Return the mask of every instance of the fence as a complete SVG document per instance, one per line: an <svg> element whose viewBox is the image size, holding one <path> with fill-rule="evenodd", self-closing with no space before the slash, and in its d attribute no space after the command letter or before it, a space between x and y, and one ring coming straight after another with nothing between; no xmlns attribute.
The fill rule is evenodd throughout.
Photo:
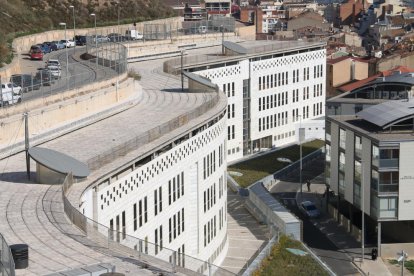
<svg viewBox="0 0 414 276"><path fill-rule="evenodd" d="M285 167L273 174L273 178L276 179L280 179L299 169L301 160L298 160L293 163ZM324 153L324 148L321 148L309 154L302 158L302 165L303 167L314 161L316 159L320 158Z"/></svg>
<svg viewBox="0 0 414 276"><path fill-rule="evenodd" d="M115 230L107 227L86 217L75 208L70 203L66 196L73 184L73 177L70 172L66 177L62 185L62 195L65 213L71 221L75 225L86 234L87 238L97 243L101 246L110 250L121 252L137 259L142 262L150 264L151 267L155 267L159 270L175 273L178 272L188 275L218 275L220 276L235 275L235 274L212 264L164 247L162 243L156 244L128 235L124 232Z"/></svg>
<svg viewBox="0 0 414 276"><path fill-rule="evenodd" d="M15 267L14 260L9 247L6 241L2 235L0 233L0 276L14 276L15 274Z"/></svg>
<svg viewBox="0 0 414 276"><path fill-rule="evenodd" d="M5 108L39 98L46 98L55 95L61 94L65 91L74 90L94 82L101 82L109 80L126 72L127 64L127 50L124 45L117 43L105 43L93 48L93 55L84 54L86 49L72 48L67 48L60 50L53 51L45 56L46 63L39 66L44 68L40 68L30 69L39 65L33 61L24 61L28 63L33 62L35 66L28 65L21 67L25 70L19 74L13 75L8 79L0 79L0 104L2 108Z"/></svg>

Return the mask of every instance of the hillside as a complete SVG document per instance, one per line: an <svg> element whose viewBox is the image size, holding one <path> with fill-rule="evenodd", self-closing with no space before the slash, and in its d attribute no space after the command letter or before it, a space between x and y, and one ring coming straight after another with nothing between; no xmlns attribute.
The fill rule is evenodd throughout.
<svg viewBox="0 0 414 276"><path fill-rule="evenodd" d="M59 22L67 22L70 28L73 22L72 11L68 6L75 5L76 21L77 27L83 27L92 26L92 20L89 13L97 13L97 25L103 25L116 24L118 12L118 0L0 0L0 67L5 63L10 62L12 56L10 46L12 39L17 36L54 29L58 27ZM123 23L169 17L174 15L173 10L165 5L162 0L119 0L120 12L120 17Z"/></svg>

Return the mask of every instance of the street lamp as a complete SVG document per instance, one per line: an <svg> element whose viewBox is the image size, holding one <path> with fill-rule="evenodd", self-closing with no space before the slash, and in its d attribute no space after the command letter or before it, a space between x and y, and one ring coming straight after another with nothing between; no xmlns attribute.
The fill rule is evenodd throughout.
<svg viewBox="0 0 414 276"><path fill-rule="evenodd" d="M95 13L91 13L90 16L94 17L94 21L95 35L95 48L96 64L96 69L98 66L98 59L97 54L98 56L97 43L97 34L96 19L96 15Z"/></svg>
<svg viewBox="0 0 414 276"><path fill-rule="evenodd" d="M73 33L74 31L73 39L75 40L76 33L75 32L75 10L73 5L70 5L69 8L72 9L73 21ZM76 44L75 42L75 46L76 48Z"/></svg>
<svg viewBox="0 0 414 276"><path fill-rule="evenodd" d="M120 33L120 1L118 1L117 4L118 21L117 20L118 26L118 36Z"/></svg>
<svg viewBox="0 0 414 276"><path fill-rule="evenodd" d="M303 191L302 184L302 168L303 170L302 161L302 145L303 139L305 135L304 130L306 129L302 128L302 115L298 115L296 116L300 118L299 132L299 136L300 154L300 190L301 201L302 199L302 189Z"/></svg>
<svg viewBox="0 0 414 276"><path fill-rule="evenodd" d="M66 32L67 28L67 24L62 22L58 24L61 26L64 26L65 30L65 44L66 60L66 74L68 90L69 90L69 77L68 60L68 47L67 43L68 44Z"/></svg>

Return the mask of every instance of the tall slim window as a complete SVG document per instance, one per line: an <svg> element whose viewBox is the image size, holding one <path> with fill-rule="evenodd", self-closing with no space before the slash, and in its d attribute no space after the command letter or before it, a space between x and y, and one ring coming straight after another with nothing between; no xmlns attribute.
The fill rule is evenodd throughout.
<svg viewBox="0 0 414 276"><path fill-rule="evenodd" d="M341 128L339 130L339 144L340 148L345 150L346 148L346 130L345 130Z"/></svg>
<svg viewBox="0 0 414 276"><path fill-rule="evenodd" d="M147 206L147 197L144 197L144 222L146 223L148 221L148 217L147 212L148 214L147 209L148 211Z"/></svg>
<svg viewBox="0 0 414 276"><path fill-rule="evenodd" d="M362 150L362 141L361 137L356 135L355 138L355 155L357 158L361 158Z"/></svg>
<svg viewBox="0 0 414 276"><path fill-rule="evenodd" d="M139 200L139 227L143 226L142 225L143 219L143 213L142 204L142 200Z"/></svg>

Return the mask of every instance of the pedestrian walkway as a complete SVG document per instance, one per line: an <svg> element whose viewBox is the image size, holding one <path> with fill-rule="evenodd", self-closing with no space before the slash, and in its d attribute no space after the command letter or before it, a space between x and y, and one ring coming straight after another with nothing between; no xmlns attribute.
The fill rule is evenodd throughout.
<svg viewBox="0 0 414 276"><path fill-rule="evenodd" d="M269 238L269 230L267 225L261 225L247 210L244 206L243 200L239 195L228 189L227 195L228 201L228 227L227 231L228 235L229 245L228 251L226 257L220 267L235 273L242 273L251 262L253 261L257 254L258 249L265 245Z"/></svg>
<svg viewBox="0 0 414 276"><path fill-rule="evenodd" d="M377 260L373 261L370 254L372 248L365 248L365 255L363 263L361 265L361 243L356 240L350 233L348 233L344 227L340 226L338 222L327 214L326 209L326 200L323 196L327 186L323 182L323 175L319 175L318 177L311 180L310 190L309 192L305 183L302 187L303 192L301 199L299 191L297 194L297 201L300 202L307 200L313 201L321 212L321 218L314 221L314 225L329 238L330 241L338 247L340 251L347 253L353 260L353 262L358 269L367 275L385 276L394 275L388 268L387 266L381 258L377 258Z"/></svg>

